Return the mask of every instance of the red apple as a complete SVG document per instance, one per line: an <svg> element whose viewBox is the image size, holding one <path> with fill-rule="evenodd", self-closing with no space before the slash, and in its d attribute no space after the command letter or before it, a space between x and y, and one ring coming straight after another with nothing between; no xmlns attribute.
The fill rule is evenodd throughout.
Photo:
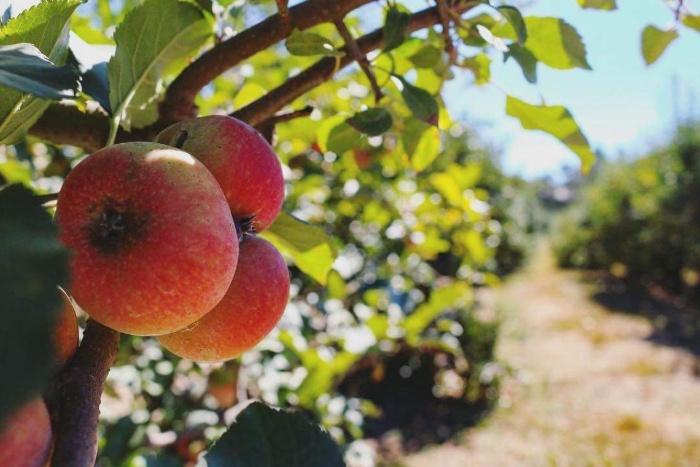
<svg viewBox="0 0 700 467"><path fill-rule="evenodd" d="M156 141L184 150L197 158L210 170L221 186L229 203L232 215L238 222L252 218L252 226L255 232L261 232L271 225L280 212L284 196L284 182L280 162L270 145L255 129L238 120L228 116L212 115L179 122L165 129L157 136Z"/></svg>
<svg viewBox="0 0 700 467"><path fill-rule="evenodd" d="M54 343L56 360L59 365L63 365L72 358L79 345L79 331L76 313L72 300L64 290L59 288L59 292L64 302L59 318L55 326L54 337Z"/></svg>
<svg viewBox="0 0 700 467"><path fill-rule="evenodd" d="M118 331L136 335L159 335L182 329L206 314L221 300L230 284L236 268L238 253L237 235L223 192L213 176L200 162L185 152L157 143L122 143L97 151L78 164L67 177L58 197L56 219L60 229L60 238L73 252L71 263L71 291L74 299L93 319Z"/></svg>
<svg viewBox="0 0 700 467"><path fill-rule="evenodd" d="M0 433L0 466L25 467L39 467L45 465L49 455L51 445L52 433L49 413L43 399L38 397L23 405L3 423Z"/></svg>
<svg viewBox="0 0 700 467"><path fill-rule="evenodd" d="M232 359L255 346L271 331L280 319L287 304L289 292L289 273L285 262L280 254L272 244L262 238L246 235L240 244L239 267L228 291L220 303L201 319L184 329L174 333L157 337L162 345L179 356L201 362L212 362Z"/></svg>

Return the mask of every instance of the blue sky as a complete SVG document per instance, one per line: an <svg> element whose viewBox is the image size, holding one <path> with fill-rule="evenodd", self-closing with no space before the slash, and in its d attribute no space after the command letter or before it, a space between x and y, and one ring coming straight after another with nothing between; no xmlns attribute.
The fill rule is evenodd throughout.
<svg viewBox="0 0 700 467"><path fill-rule="evenodd" d="M579 168L578 159L566 147L544 133L523 130L517 121L505 115L505 92L534 104L545 102L549 105L563 105L569 109L595 150L602 150L607 157L642 155L668 138L676 115L699 114L700 94L700 33L686 28L680 28L679 37L659 60L650 67L645 66L641 53L641 32L648 23L663 29L673 24L673 16L662 0L618 0L618 10L611 12L581 9L575 0L540 0L522 11L527 15L560 17L575 27L583 38L592 70L557 71L538 64L538 83L535 87L525 81L517 65L510 62L504 65L493 56L492 79L498 86L467 86L465 81L472 81L467 72L449 84L444 96L453 117L477 127L479 136L487 142L501 149L504 169L531 178L549 174L557 177L563 164ZM696 3L686 1L696 14L700 13Z"/></svg>

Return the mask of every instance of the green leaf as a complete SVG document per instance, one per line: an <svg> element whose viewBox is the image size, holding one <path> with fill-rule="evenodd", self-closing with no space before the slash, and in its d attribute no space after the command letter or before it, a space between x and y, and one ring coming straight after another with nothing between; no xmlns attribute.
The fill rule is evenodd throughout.
<svg viewBox="0 0 700 467"><path fill-rule="evenodd" d="M33 195L32 191L20 185L11 185L0 189L0 293L3 303L0 309L0 351L4 357L0 361L0 372L5 382L0 385L0 422L14 408L41 392L49 381L53 360L53 347L52 340L55 324L62 301L56 286L67 283L67 252L56 239L57 230L50 216Z"/></svg>
<svg viewBox="0 0 700 467"><path fill-rule="evenodd" d="M504 61L511 57L520 65L524 76L527 81L533 84L537 82L537 60L530 50L526 48L518 46L517 44L512 44L508 52L504 54Z"/></svg>
<svg viewBox="0 0 700 467"><path fill-rule="evenodd" d="M357 144L359 137L357 130L347 123L341 123L330 130L327 141L327 149L339 155L342 154L351 149Z"/></svg>
<svg viewBox="0 0 700 467"><path fill-rule="evenodd" d="M0 27L0 45L9 45L21 43L28 43L32 44L55 65L64 65L68 49L68 21L75 8L83 2L79 0L56 0L43 2L33 7L23 11L17 16L9 20L5 26ZM0 86L0 144L11 144L20 140L26 132L39 118L51 102L32 95L26 94L16 89Z"/></svg>
<svg viewBox="0 0 700 467"><path fill-rule="evenodd" d="M79 85L79 76L76 69L70 65L54 66L33 44L21 43L16 45L0 46L0 84L9 87L40 97L57 100L65 98L74 97Z"/></svg>
<svg viewBox="0 0 700 467"><path fill-rule="evenodd" d="M433 289L427 302L419 306L403 321L402 326L405 330L410 343L417 343L420 335L430 324L434 320L443 313L451 309L458 308L463 308L470 304L473 298L472 287L465 282L458 282L442 287Z"/></svg>
<svg viewBox="0 0 700 467"><path fill-rule="evenodd" d="M521 124L525 129L540 130L550 134L570 148L581 159L583 172L587 173L594 162L595 157L591 150L588 142L570 113L567 109L561 106L538 106L529 104L511 96L507 96L506 113L520 120Z"/></svg>
<svg viewBox="0 0 700 467"><path fill-rule="evenodd" d="M510 6L501 6L496 8L502 16L510 23L516 33L518 44L522 46L526 41L528 36L527 31L527 27L521 13L517 8Z"/></svg>
<svg viewBox="0 0 700 467"><path fill-rule="evenodd" d="M327 279L327 285L326 289L328 298L335 299L345 299L347 295L347 287L345 281L338 271L331 269L328 274Z"/></svg>
<svg viewBox="0 0 700 467"><path fill-rule="evenodd" d="M682 23L686 26L696 31L700 32L700 15L685 15L682 19Z"/></svg>
<svg viewBox="0 0 700 467"><path fill-rule="evenodd" d="M316 56L320 55L329 56L343 56L343 52L336 50L331 41L316 33L308 32L302 32L295 30L288 38L285 43L286 48L291 55L300 56Z"/></svg>
<svg viewBox="0 0 700 467"><path fill-rule="evenodd" d="M642 54L647 65L653 64L664 52L673 40L675 40L678 36L677 31L673 30L663 31L649 24L642 32Z"/></svg>
<svg viewBox="0 0 700 467"><path fill-rule="evenodd" d="M115 53L107 67L110 86L110 102L115 116L128 131L133 126L146 126L158 114L154 112L159 94L159 89L166 75L185 65L185 59L194 55L199 49L212 35L212 28L210 22L203 12L193 4L174 0L149 0L130 11L116 30L114 38L117 45Z"/></svg>
<svg viewBox="0 0 700 467"><path fill-rule="evenodd" d="M578 0L579 5L583 8L586 9L614 10L618 9L617 8L616 0Z"/></svg>
<svg viewBox="0 0 700 467"><path fill-rule="evenodd" d="M389 51L397 47L403 43L408 36L408 26L411 15L396 5L391 5L387 11L385 21L383 28L384 47L383 51Z"/></svg>
<svg viewBox="0 0 700 467"><path fill-rule="evenodd" d="M414 64L418 68L433 68L439 63L442 55L442 51L441 49L430 44L426 44L417 50L414 54L409 57L410 62Z"/></svg>
<svg viewBox="0 0 700 467"><path fill-rule="evenodd" d="M409 109L415 117L433 125L437 125L439 106L437 101L434 96L425 90L411 84L402 77L397 75L392 75L401 82L402 86L401 90L401 94Z"/></svg>
<svg viewBox="0 0 700 467"><path fill-rule="evenodd" d="M470 70L474 73L475 79L475 84L480 85L487 84L490 80L490 71L491 59L484 53L482 53L473 57L467 58L462 61L461 66Z"/></svg>
<svg viewBox="0 0 700 467"><path fill-rule="evenodd" d="M259 235L271 242L284 254L292 259L298 268L321 284L325 286L328 274L337 255L337 251L330 238L321 227L310 225L282 211L273 224L265 231Z"/></svg>
<svg viewBox="0 0 700 467"><path fill-rule="evenodd" d="M576 29L562 19L551 17L526 17L525 22L528 33L528 39L525 46L539 61L554 69L571 69L576 67L588 70L592 69L587 61L585 47L581 38Z"/></svg>
<svg viewBox="0 0 700 467"><path fill-rule="evenodd" d="M205 465L213 467L341 467L345 465L339 448L330 435L317 424L310 421L300 412L287 412L269 407L260 402L253 402L238 415L235 422L204 456Z"/></svg>
<svg viewBox="0 0 700 467"><path fill-rule="evenodd" d="M411 168L417 172L421 172L430 166L435 160L439 154L440 146L440 134L438 128L434 126L431 126L422 133L415 150L412 154L410 160Z"/></svg>
<svg viewBox="0 0 700 467"><path fill-rule="evenodd" d="M384 108L379 107L365 110L346 120L347 123L358 131L359 131L370 136L378 136L388 131L392 127L393 121L391 114Z"/></svg>

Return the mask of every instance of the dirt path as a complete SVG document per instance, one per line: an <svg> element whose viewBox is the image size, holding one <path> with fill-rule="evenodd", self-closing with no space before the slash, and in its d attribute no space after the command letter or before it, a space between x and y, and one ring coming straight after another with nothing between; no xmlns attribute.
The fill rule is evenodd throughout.
<svg viewBox="0 0 700 467"><path fill-rule="evenodd" d="M513 371L504 378L500 405L481 426L467 431L454 444L430 448L403 461L406 467L522 466L700 466L700 378L693 375L695 358L683 349L660 346L645 340L652 332L650 324L643 318L615 313L605 309L588 298L586 286L577 280L577 274L556 269L549 247L542 243L527 269L495 292L494 303L504 319L497 357Z"/></svg>

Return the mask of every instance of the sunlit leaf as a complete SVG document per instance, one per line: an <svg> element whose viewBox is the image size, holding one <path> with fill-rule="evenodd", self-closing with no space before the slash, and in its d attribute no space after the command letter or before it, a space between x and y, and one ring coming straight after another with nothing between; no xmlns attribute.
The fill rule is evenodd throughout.
<svg viewBox="0 0 700 467"><path fill-rule="evenodd" d="M450 285L434 289L431 293L428 301L420 306L400 324L406 332L407 340L411 343L417 343L421 334L429 325L434 320L443 313L451 309L464 307L470 304L473 299L473 294L471 286L464 282L457 282Z"/></svg>
<svg viewBox="0 0 700 467"><path fill-rule="evenodd" d="M562 19L551 17L526 17L525 22L529 36L524 46L541 62L550 67L557 69L571 69L576 67L588 70L591 68L586 59L586 50L582 40L576 29Z"/></svg>
<svg viewBox="0 0 700 467"><path fill-rule="evenodd" d="M285 256L290 257L298 268L321 284L325 286L328 274L337 255L337 251L331 239L321 227L308 224L282 211L279 216L271 226L260 235L275 245Z"/></svg>
<svg viewBox="0 0 700 467"><path fill-rule="evenodd" d="M285 46L290 54L298 56L316 56L320 55L329 56L340 56L344 54L340 51L336 50L331 41L316 33L310 32L303 32L296 30L285 40Z"/></svg>
<svg viewBox="0 0 700 467"><path fill-rule="evenodd" d="M466 58L461 62L461 66L468 69L474 73L475 83L479 85L485 84L490 81L490 71L491 59L484 53L482 53L473 57Z"/></svg>
<svg viewBox="0 0 700 467"><path fill-rule="evenodd" d="M438 64L442 55L442 50L434 45L426 44L408 58L417 68L432 68Z"/></svg>
<svg viewBox="0 0 700 467"><path fill-rule="evenodd" d="M108 74L110 86L110 102L115 115L127 131L133 126L145 126L158 116L154 113L161 85L168 72L175 72L174 66L181 67L185 65L184 59L193 56L206 41L212 37L212 27L209 20L201 10L193 4L176 0L149 0L129 12L116 30L114 38L117 45L115 54L108 64Z"/></svg>
<svg viewBox="0 0 700 467"><path fill-rule="evenodd" d="M0 318L3 324L0 328L0 347L3 357L0 361L0 372L10 384L0 384L0 422L14 407L40 393L48 385L53 359L52 339L54 327L62 301L56 286L67 283L67 268L68 252L58 241L56 227L50 216L36 199L31 190L20 185L11 185L0 189L0 295L3 301L0 311Z"/></svg>
<svg viewBox="0 0 700 467"><path fill-rule="evenodd" d="M418 172L420 172L428 168L435 160L438 157L440 149L440 133L437 127L432 126L423 132L414 151L411 155L410 160L412 169Z"/></svg>
<svg viewBox="0 0 700 467"><path fill-rule="evenodd" d="M577 0L579 4L582 8L598 9L603 10L616 10L617 8L616 0Z"/></svg>
<svg viewBox="0 0 700 467"><path fill-rule="evenodd" d="M517 8L510 6L499 6L497 9L506 19L512 26L516 34L517 40L519 45L523 45L526 41L528 36L527 27L520 12Z"/></svg>
<svg viewBox="0 0 700 467"><path fill-rule="evenodd" d="M335 299L344 299L347 295L347 287L345 281L338 271L331 269L328 274L327 279L327 285L326 289L328 294L328 298Z"/></svg>
<svg viewBox="0 0 700 467"><path fill-rule="evenodd" d="M342 154L351 149L358 143L358 138L359 136L358 131L349 124L344 122L339 124L330 131L327 141L327 149L339 155Z"/></svg>
<svg viewBox="0 0 700 467"><path fill-rule="evenodd" d="M52 63L32 44L22 43L16 45L0 46L0 84L36 96L56 100L70 97L74 97L79 85L79 78L77 70L69 65L57 66Z"/></svg>
<svg viewBox="0 0 700 467"><path fill-rule="evenodd" d="M700 15L685 15L682 19L682 23L686 26L696 31L700 32Z"/></svg>
<svg viewBox="0 0 700 467"><path fill-rule="evenodd" d="M379 107L375 108L371 108L361 112L345 121L351 126L362 133L372 136L378 136L388 131L392 127L393 121L391 114L386 109Z"/></svg>
<svg viewBox="0 0 700 467"><path fill-rule="evenodd" d="M657 28L655 26L649 25L642 31L642 53L646 64L649 65L653 64L664 52L667 48L678 36L677 31L673 30L664 31Z"/></svg>
<svg viewBox="0 0 700 467"><path fill-rule="evenodd" d="M506 106L507 114L520 120L521 124L525 129L540 130L550 134L570 148L581 160L583 173L587 173L594 162L595 157L586 138L568 110L561 106L538 106L529 104L511 96L508 96Z"/></svg>
<svg viewBox="0 0 700 467"><path fill-rule="evenodd" d="M306 418L302 412L288 412L272 408L260 402L253 402L237 415L235 422L230 427L203 457L204 465L212 467L341 467L345 465L340 450L328 432Z"/></svg>

